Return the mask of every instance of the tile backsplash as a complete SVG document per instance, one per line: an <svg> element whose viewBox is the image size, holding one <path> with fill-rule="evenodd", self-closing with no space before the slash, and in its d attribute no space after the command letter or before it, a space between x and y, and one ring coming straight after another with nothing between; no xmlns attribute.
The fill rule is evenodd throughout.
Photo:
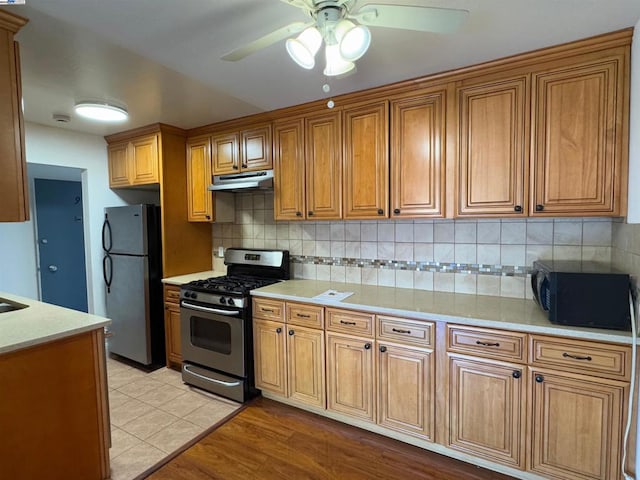
<svg viewBox="0 0 640 480"><path fill-rule="evenodd" d="M214 254L218 246L231 247L289 249L292 260L292 277L418 289L527 298L531 296L527 273L534 260L541 258L551 259L611 261L615 234L621 229L619 220L608 218L464 219L352 221L277 222L273 220L273 192L263 193L235 194L236 216L234 224L214 224L212 229ZM640 270L640 228L637 228L637 252L629 254L636 255ZM214 265L220 261L214 258Z"/></svg>

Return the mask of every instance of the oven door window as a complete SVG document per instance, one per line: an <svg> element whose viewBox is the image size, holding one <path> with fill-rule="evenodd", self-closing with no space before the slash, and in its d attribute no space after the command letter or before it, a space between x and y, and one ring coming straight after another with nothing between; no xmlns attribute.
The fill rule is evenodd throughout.
<svg viewBox="0 0 640 480"><path fill-rule="evenodd" d="M190 322L191 344L196 347L202 348L210 351L222 354L229 355L232 350L232 330L229 323L215 320L210 318L205 318L192 314L190 318Z"/></svg>

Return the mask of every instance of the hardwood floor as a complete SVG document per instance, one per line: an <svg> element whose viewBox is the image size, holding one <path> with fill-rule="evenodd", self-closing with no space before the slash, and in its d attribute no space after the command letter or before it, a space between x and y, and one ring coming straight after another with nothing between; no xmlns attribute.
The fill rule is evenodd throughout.
<svg viewBox="0 0 640 480"><path fill-rule="evenodd" d="M512 478L437 454L266 399L259 398L234 417L146 478L153 480L198 480L203 479L238 480L259 479L270 480L295 479L404 480L409 479L432 480L506 480Z"/></svg>

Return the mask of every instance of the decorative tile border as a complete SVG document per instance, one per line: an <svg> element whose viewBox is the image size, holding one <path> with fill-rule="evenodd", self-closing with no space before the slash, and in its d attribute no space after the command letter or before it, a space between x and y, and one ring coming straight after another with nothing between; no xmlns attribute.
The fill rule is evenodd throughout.
<svg viewBox="0 0 640 480"><path fill-rule="evenodd" d="M525 277L531 273L531 268L527 266L512 266L477 264L472 264L449 262L423 262L352 258L291 255L290 260L292 263L351 267L370 268L388 270L423 271L447 273L481 274L483 275L504 276Z"/></svg>

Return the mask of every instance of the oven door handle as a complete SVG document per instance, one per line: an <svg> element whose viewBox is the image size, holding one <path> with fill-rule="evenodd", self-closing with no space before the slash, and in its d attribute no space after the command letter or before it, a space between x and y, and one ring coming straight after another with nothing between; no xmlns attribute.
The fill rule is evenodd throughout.
<svg viewBox="0 0 640 480"><path fill-rule="evenodd" d="M214 313L229 316L234 316L239 314L239 311L234 311L224 310L201 306L192 304L183 300L181 304L183 307L204 312L210 313Z"/></svg>
<svg viewBox="0 0 640 480"><path fill-rule="evenodd" d="M187 365L183 365L183 371L187 373L203 380L222 385L227 387L231 387L240 385L240 382L227 382L207 377L189 369Z"/></svg>

